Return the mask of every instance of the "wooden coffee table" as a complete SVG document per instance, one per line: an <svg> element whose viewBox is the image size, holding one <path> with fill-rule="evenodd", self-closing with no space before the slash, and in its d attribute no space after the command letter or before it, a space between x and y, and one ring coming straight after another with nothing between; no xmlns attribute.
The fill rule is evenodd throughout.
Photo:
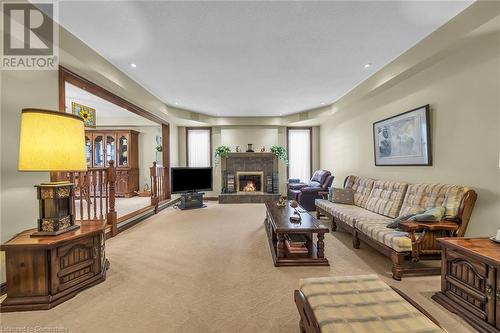
<svg viewBox="0 0 500 333"><path fill-rule="evenodd" d="M274 266L329 266L329 262L324 256L324 234L329 232L329 229L323 225L313 216L306 212L300 214L302 218L301 223L292 223L289 218L293 215L294 209L287 204L285 207L277 207L276 201L269 201L265 203L266 207L266 218L264 222L273 259ZM285 245L285 234L293 234L303 234L307 239L306 247L308 248L308 254L299 254L289 253ZM314 234L317 234L317 243L314 242ZM299 211L303 211L302 207L298 207Z"/></svg>

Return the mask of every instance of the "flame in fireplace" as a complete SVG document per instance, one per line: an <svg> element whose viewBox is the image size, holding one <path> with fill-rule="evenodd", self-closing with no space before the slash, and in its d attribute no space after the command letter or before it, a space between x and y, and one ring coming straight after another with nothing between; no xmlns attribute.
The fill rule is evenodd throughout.
<svg viewBox="0 0 500 333"><path fill-rule="evenodd" d="M247 185L243 188L243 192L254 192L256 189L254 182L250 181L249 181L245 184Z"/></svg>

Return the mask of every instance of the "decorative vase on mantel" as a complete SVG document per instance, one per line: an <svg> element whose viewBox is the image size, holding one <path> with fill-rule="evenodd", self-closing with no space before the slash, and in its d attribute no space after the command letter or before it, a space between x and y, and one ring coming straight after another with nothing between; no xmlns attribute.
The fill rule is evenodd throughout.
<svg viewBox="0 0 500 333"><path fill-rule="evenodd" d="M253 147L252 148L253 144L247 144L248 147L247 148L246 152L254 152Z"/></svg>

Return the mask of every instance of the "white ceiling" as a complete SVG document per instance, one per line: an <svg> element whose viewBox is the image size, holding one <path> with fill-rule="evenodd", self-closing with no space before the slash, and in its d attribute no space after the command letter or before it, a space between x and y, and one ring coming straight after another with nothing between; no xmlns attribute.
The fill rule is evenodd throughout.
<svg viewBox="0 0 500 333"><path fill-rule="evenodd" d="M60 3L59 20L61 24L124 72L169 105L218 116L280 116L301 111L332 103L466 8L473 1L392 1L380 2L364 1L342 2L222 2L203 1L199 2L113 2L101 2L65 1ZM372 67L364 68L365 63L372 63ZM132 69L131 63L138 66Z"/></svg>

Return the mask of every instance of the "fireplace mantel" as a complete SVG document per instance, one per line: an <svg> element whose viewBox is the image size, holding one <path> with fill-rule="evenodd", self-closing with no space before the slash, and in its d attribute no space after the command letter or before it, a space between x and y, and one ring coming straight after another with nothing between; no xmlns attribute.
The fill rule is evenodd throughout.
<svg viewBox="0 0 500 333"><path fill-rule="evenodd" d="M269 152L233 152L228 154L226 158L237 158L241 157L246 158L270 158L272 159L277 156L273 153Z"/></svg>

